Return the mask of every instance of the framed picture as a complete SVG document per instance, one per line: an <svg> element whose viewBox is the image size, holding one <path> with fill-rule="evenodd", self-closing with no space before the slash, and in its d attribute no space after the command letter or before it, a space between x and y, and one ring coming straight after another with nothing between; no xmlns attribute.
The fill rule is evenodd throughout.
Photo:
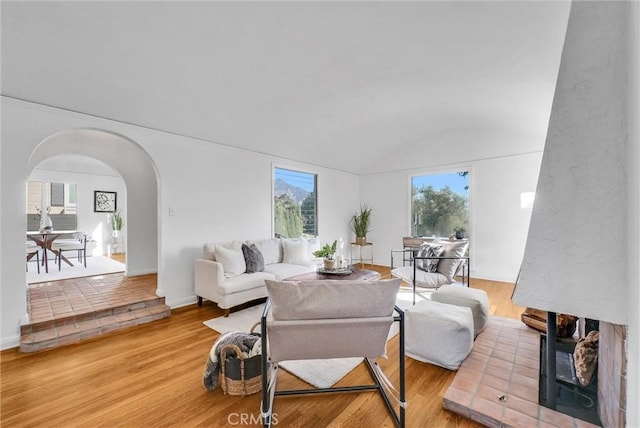
<svg viewBox="0 0 640 428"><path fill-rule="evenodd" d="M101 191L94 191L94 212L115 213L117 206L117 192Z"/></svg>

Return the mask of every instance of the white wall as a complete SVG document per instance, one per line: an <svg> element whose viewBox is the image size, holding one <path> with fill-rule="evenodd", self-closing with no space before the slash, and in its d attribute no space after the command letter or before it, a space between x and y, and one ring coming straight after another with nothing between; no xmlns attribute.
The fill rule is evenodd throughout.
<svg viewBox="0 0 640 428"><path fill-rule="evenodd" d="M627 130L629 153L628 160L629 164L628 189L629 210L628 217L629 243L629 256L627 260L629 284L629 295L628 304L629 324L628 329L627 396L627 427L640 427L640 406L636 405L640 402L640 327L640 285L640 186L640 2L627 2L628 9L627 18L628 29L627 38L627 52L629 60L627 71L629 100L627 114Z"/></svg>
<svg viewBox="0 0 640 428"><path fill-rule="evenodd" d="M410 236L410 177L414 175L464 170L470 170L469 194L470 216L470 252L471 274L475 277L501 281L514 282L520 268L531 212L520 209L520 193L535 191L542 153L538 152L490 159L474 160L463 163L451 163L446 166L429 167L427 158L423 169L362 176L361 184L361 199L374 209L373 230L368 236L368 240L374 242L376 264L390 265L390 249L402 249L402 236Z"/></svg>
<svg viewBox="0 0 640 428"><path fill-rule="evenodd" d="M207 142L10 99L2 98L2 144L0 152L2 218L0 252L7 257L0 258L1 318L2 322L0 344L2 348L18 345L19 320L26 314L24 254L12 250L23 245L25 227L25 183L32 168L48 157L55 155L44 140L56 133L56 140L65 137L65 131L83 128L97 129L121 135L131 140L146 152L157 172L158 192L156 205L156 190L150 183L149 173L140 171L143 162L136 153L123 152L120 145L114 150L110 136L96 131L94 136L101 143L92 149L88 149L80 131L70 132L71 140L62 147L88 152L94 151L97 158L110 157L109 164L122 176L127 187L128 265L136 255L145 260L150 257L157 262L158 280L158 293L166 296L168 305L174 307L195 302L193 279L193 260L201 255L203 243L239 239L254 239L272 236L271 203L272 199L271 178L273 164L318 173L319 231L323 242L349 235L348 220L359 204L359 178L354 175ZM154 210L149 214L145 199L148 194ZM158 233L149 232L150 224L154 229L157 221ZM174 216L169 216L169 207L173 208Z"/></svg>
<svg viewBox="0 0 640 428"><path fill-rule="evenodd" d="M126 189L123 179L112 170L115 175L97 174L90 174L85 172L73 171L61 164L53 165L49 163L45 166L44 164L34 170L29 177L29 181L36 181L66 183L77 184L77 229L86 232L94 244L89 246L91 250L90 255L97 256L108 254L108 246L111 242L111 228L108 214L94 212L94 190L100 190L117 192L117 208L124 217L123 237L126 236L127 225L126 216ZM95 163L88 158L91 165Z"/></svg>
<svg viewBox="0 0 640 428"><path fill-rule="evenodd" d="M272 165L318 173L319 233L322 241L331 241L347 235L349 213L358 205L358 176L304 164L279 159L257 153L190 139L172 136L168 138L157 139L148 149L156 163L162 179L160 208L161 224L160 231L162 252L159 269L162 278L161 292L165 294L170 305L177 306L192 303L194 299L193 290L193 260L201 256L203 243L265 238L272 236ZM168 216L170 206L176 215Z"/></svg>
<svg viewBox="0 0 640 428"><path fill-rule="evenodd" d="M563 313L619 324L628 324L628 217L628 134L626 121L628 92L627 80L626 22L627 10L624 2L573 2L568 25L541 168L536 199L520 275L513 297L515 304L553 312Z"/></svg>

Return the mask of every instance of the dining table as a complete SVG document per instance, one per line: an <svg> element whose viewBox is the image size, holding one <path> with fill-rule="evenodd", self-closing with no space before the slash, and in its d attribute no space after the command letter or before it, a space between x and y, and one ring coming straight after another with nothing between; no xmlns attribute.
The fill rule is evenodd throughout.
<svg viewBox="0 0 640 428"><path fill-rule="evenodd" d="M43 250L42 265L45 266L45 272L48 273L48 257L47 255L48 251L53 252L52 247L53 242L64 235L73 235L77 233L77 230L52 230L38 231L27 231L27 238L37 243ZM73 263L67 259L64 255L60 254L61 260L67 263L68 265L73 266Z"/></svg>

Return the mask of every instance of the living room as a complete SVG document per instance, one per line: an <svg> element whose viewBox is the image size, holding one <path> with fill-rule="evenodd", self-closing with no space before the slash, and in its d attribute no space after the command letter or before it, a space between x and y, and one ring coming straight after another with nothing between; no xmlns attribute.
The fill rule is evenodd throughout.
<svg viewBox="0 0 640 428"><path fill-rule="evenodd" d="M304 43L276 52L277 38L245 57L236 55L252 44L236 28L250 6L228 6L233 25L215 21L232 35L238 47L224 50L228 76L238 72L238 80L221 89L215 105L191 83L212 80L216 72L194 45L177 43L169 23L175 4L159 6L148 29L137 31L134 18L146 15L144 4L88 6L3 3L3 63L2 132L2 349L15 346L26 311L23 254L12 250L24 237L24 203L24 183L41 161L60 154L91 156L108 164L120 173L126 186L129 274L158 272L158 291L173 309L195 304L193 262L202 253L202 243L272 237L272 179L274 166L318 174L319 237L324 241L353 238L348 222L352 212L363 202L374 208L373 228L368 239L375 243L374 264L389 266L390 250L399 248L410 229L410 176L462 169L470 170L470 229L471 277L514 283L522 263L531 212L520 205L521 194L536 190L569 10L569 3L550 4L552 19L541 5L524 5L514 19L481 42L463 47L469 33L448 21L457 44L436 52L424 51L423 57L471 56L482 46L487 57L514 58L522 46L506 44L502 31L512 31L541 53L535 60L512 67L506 60L495 68L504 69L492 78L493 67L475 68L477 75L460 75L474 64L456 63L456 74L432 87L419 78L434 66L429 61L400 65L415 55L412 34L385 45L385 38L398 31L396 25L373 37L376 48L363 48L358 40L339 39L350 33L344 27L333 28L334 34L310 34L314 43L351 47L328 56L324 64ZM389 13L417 33L424 13L419 3L398 13L390 4L359 4L340 10L366 35ZM279 12L299 19L282 33L317 27L317 14L330 13L319 6L293 3L285 5L261 6L263 15L277 19ZM494 4L478 4L469 11L469 23L497 19L503 12ZM110 19L127 29L112 47L113 32L93 33L93 27ZM351 71L334 64L352 57L364 62ZM266 64L288 64L288 70L250 72ZM524 25L533 17L553 20L544 29ZM123 84L110 100L101 89L120 80ZM137 56L119 55L133 41L142 44ZM62 35L44 22L40 14L70 30ZM444 1L445 16L452 18L462 13ZM36 55L23 55L30 43L44 45ZM185 27L199 9L182 10ZM92 41L80 47L72 42L82 33ZM79 67L86 53L98 67ZM147 75L146 61L162 72ZM538 80L518 77L529 68ZM437 108L424 104L428 98L436 99ZM74 81L83 83L80 88L65 86ZM60 78L54 86L45 81ZM395 46L409 46L393 53ZM308 87L321 85L317 93Z"/></svg>

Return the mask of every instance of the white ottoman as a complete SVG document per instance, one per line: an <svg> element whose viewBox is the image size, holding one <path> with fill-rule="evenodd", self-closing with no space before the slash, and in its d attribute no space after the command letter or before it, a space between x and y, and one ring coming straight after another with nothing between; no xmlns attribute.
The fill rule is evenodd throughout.
<svg viewBox="0 0 640 428"><path fill-rule="evenodd" d="M473 319L471 311L468 307L457 306L426 300L424 300L405 310L405 351L406 355L417 360L434 364L452 370L458 369L461 364L471 351L474 339L473 330Z"/></svg>
<svg viewBox="0 0 640 428"><path fill-rule="evenodd" d="M471 288L454 284L447 284L432 293L431 299L437 302L466 307L470 308L473 314L474 328L474 337L476 336L486 328L489 318L489 301L486 292L483 290Z"/></svg>

